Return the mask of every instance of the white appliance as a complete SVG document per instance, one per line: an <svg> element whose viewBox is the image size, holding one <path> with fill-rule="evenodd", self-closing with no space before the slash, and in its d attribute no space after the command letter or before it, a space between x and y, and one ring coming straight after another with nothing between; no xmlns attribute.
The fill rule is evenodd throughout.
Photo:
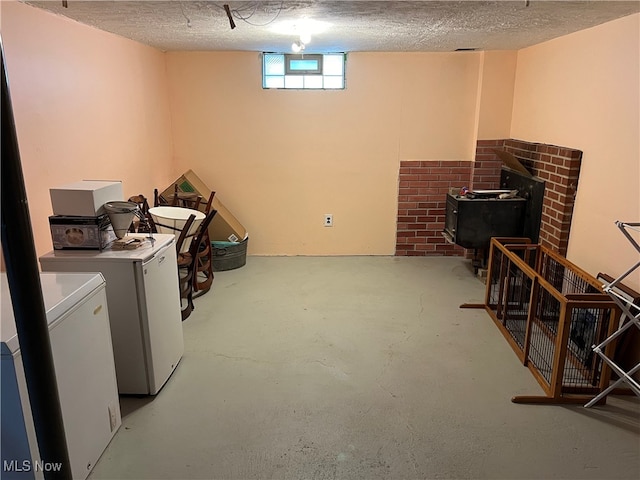
<svg viewBox="0 0 640 480"><path fill-rule="evenodd" d="M184 350L175 236L171 234L154 234L155 242L149 241L135 250L54 250L39 258L43 271L100 272L105 276L118 389L121 394L157 394L179 363ZM145 238L140 234L129 234L134 237Z"/></svg>
<svg viewBox="0 0 640 480"><path fill-rule="evenodd" d="M114 365L104 278L98 273L69 274L41 273L41 280L56 378L73 479L85 479L92 469L121 424L121 417ZM6 275L1 276L2 303L1 308L1 435L2 479L43 478L43 469L56 467L41 464L35 433L21 354Z"/></svg>

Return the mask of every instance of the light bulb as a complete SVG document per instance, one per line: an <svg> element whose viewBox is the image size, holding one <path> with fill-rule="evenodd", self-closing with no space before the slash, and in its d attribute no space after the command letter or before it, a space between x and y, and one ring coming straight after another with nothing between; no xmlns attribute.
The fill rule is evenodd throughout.
<svg viewBox="0 0 640 480"><path fill-rule="evenodd" d="M302 46L300 42L298 41L297 41L293 43L291 47L293 52L297 53L301 51L302 50Z"/></svg>

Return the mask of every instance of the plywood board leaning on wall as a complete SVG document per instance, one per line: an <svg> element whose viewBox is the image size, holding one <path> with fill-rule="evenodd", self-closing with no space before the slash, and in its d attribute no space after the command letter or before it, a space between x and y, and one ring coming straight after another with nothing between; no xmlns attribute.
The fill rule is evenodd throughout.
<svg viewBox="0 0 640 480"><path fill-rule="evenodd" d="M245 228L240 222L224 205L215 195L211 207L218 212L209 226L209 234L212 241L225 241L240 242L248 237L248 233ZM201 196L206 200L210 196L212 191L192 170L188 170L161 193L161 197L168 199L174 195L176 184L179 192L183 192L196 193Z"/></svg>

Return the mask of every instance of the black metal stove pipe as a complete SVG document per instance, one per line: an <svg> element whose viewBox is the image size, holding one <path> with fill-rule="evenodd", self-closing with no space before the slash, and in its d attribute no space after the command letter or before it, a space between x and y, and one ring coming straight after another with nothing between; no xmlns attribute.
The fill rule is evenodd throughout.
<svg viewBox="0 0 640 480"><path fill-rule="evenodd" d="M40 456L31 460L31 468L42 467L45 479L71 479L72 477L49 336L48 327L26 194L5 65L3 44L0 36L0 46L2 73L1 120L1 239L12 303Z"/></svg>

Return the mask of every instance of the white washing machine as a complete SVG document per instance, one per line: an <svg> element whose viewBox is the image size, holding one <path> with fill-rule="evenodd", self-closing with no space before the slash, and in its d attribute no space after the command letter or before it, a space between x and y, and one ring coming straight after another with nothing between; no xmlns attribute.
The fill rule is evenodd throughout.
<svg viewBox="0 0 640 480"><path fill-rule="evenodd" d="M41 281L57 383L73 478L83 480L89 474L121 424L121 419L104 279L99 273L41 273ZM21 354L6 275L2 274L1 279L1 412L1 479L22 479L43 478L43 469L55 469L55 465L44 465L40 459L30 406Z"/></svg>

